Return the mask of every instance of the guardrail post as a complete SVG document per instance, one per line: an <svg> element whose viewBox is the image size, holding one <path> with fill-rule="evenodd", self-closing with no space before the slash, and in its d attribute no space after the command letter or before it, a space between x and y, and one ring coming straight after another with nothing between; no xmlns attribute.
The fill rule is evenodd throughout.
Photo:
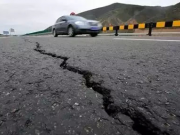
<svg viewBox="0 0 180 135"><path fill-rule="evenodd" d="M115 32L115 36L118 36L118 27L116 25Z"/></svg>
<svg viewBox="0 0 180 135"><path fill-rule="evenodd" d="M149 23L149 31L148 35L151 36L152 36L153 23L151 23L153 22Z"/></svg>

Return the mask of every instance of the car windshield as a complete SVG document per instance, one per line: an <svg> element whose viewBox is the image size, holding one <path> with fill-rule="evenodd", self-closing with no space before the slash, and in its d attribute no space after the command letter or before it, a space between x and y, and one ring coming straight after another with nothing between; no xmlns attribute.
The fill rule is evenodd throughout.
<svg viewBox="0 0 180 135"><path fill-rule="evenodd" d="M81 20L79 21L87 20L85 18L78 16L68 16L67 18L70 20Z"/></svg>

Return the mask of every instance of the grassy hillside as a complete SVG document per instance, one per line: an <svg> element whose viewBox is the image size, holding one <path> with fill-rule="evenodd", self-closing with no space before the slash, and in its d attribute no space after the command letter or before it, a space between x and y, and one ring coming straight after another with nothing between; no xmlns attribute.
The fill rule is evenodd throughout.
<svg viewBox="0 0 180 135"><path fill-rule="evenodd" d="M172 6L166 7L157 7L159 6L154 7L146 6L130 5L118 3L115 3L108 6L103 7L95 9L80 13L79 15L89 19L93 19L101 21L104 26L107 26L111 24L114 25L124 24L137 23L155 21L162 21L175 20L180 19L180 3L177 4Z"/></svg>

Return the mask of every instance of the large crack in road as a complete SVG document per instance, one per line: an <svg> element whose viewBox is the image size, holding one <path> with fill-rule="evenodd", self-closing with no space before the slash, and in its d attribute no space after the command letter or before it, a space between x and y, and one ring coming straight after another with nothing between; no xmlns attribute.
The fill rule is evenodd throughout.
<svg viewBox="0 0 180 135"><path fill-rule="evenodd" d="M86 87L89 88L90 88L95 91L102 95L103 104L105 112L111 117L115 119L118 119L117 115L120 113L125 115L134 121L133 122L132 129L142 135L169 135L171 134L167 131L163 131L158 127L151 122L149 118L148 118L140 111L136 108L130 105L128 105L128 107L122 105L116 105L112 96L111 93L112 90L107 88L103 87L100 82L97 82L92 79L92 78L94 74L89 71L81 69L80 68L69 65L67 62L69 58L65 56L58 55L54 53L48 52L47 51L42 49L41 45L37 42L35 42L36 46L35 51L40 53L41 54L46 55L52 57L56 59L62 59L63 61L60 65L61 68L65 70L67 70L71 72L80 74L84 78ZM28 42L32 43L32 42L26 39L25 42ZM124 98L122 95L120 98Z"/></svg>

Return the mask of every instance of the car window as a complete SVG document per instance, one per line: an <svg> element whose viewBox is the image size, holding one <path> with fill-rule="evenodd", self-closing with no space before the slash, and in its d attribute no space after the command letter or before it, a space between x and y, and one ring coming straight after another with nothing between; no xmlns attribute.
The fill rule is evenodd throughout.
<svg viewBox="0 0 180 135"><path fill-rule="evenodd" d="M81 21L86 20L85 18L78 16L68 16L68 18L67 16L68 20L81 20L79 21L83 20Z"/></svg>
<svg viewBox="0 0 180 135"><path fill-rule="evenodd" d="M60 22L61 17L57 19L56 23Z"/></svg>
<svg viewBox="0 0 180 135"><path fill-rule="evenodd" d="M63 15L60 19L60 22L64 20L65 19L66 19Z"/></svg>
<svg viewBox="0 0 180 135"><path fill-rule="evenodd" d="M59 22L58 21L58 19L57 19L55 23Z"/></svg>

